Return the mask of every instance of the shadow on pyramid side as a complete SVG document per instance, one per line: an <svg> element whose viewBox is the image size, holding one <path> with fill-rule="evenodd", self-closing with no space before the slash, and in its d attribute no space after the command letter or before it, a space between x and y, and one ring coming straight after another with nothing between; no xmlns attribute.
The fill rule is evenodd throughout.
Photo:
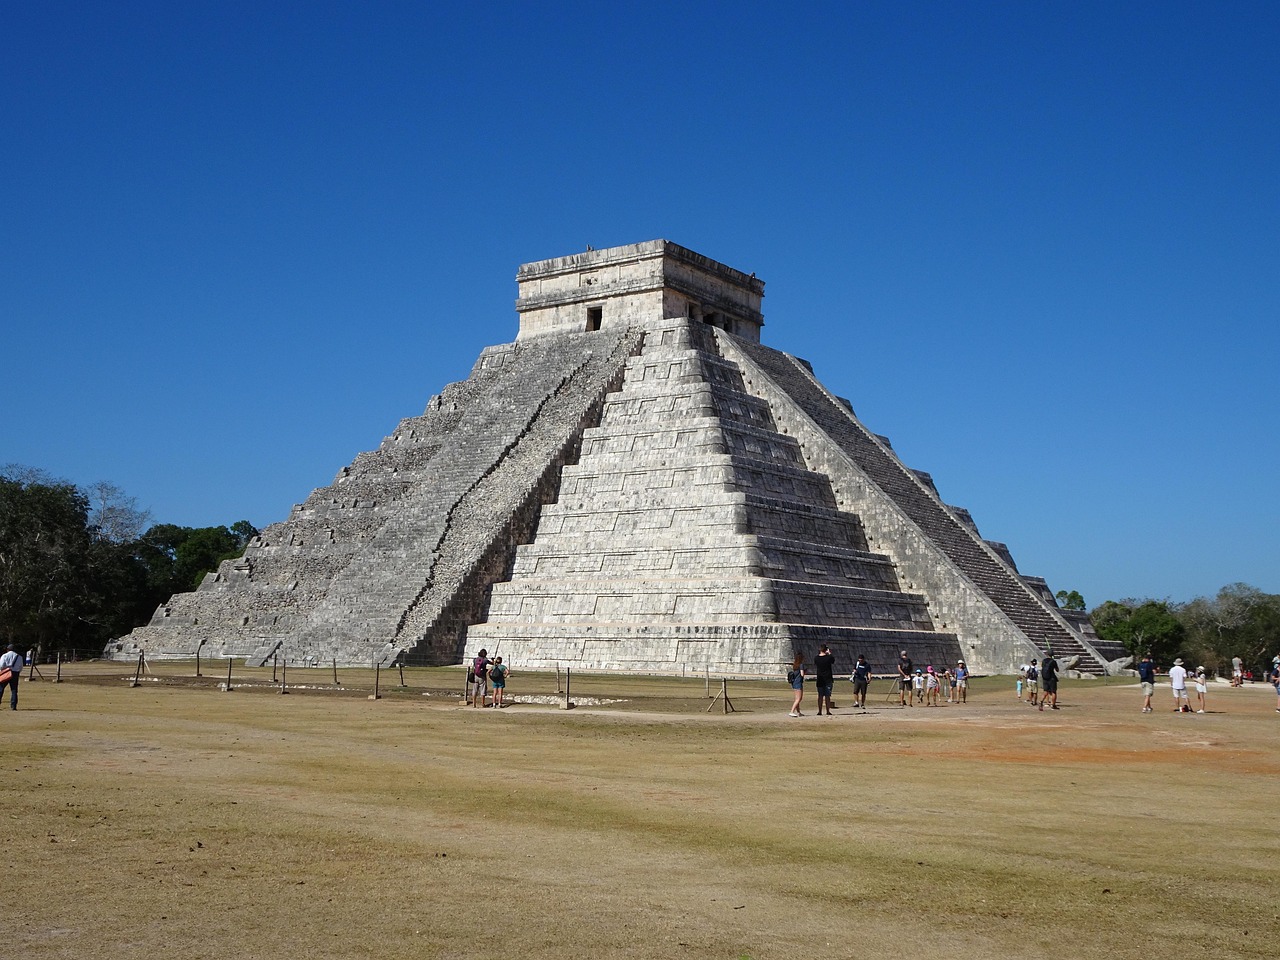
<svg viewBox="0 0 1280 960"><path fill-rule="evenodd" d="M107 647L109 657L227 655L260 665L277 655L297 664L457 663L483 647L523 669L553 668L779 675L797 652L809 661L824 642L845 666L861 653L878 670L890 670L903 649L918 663L953 664L962 658L975 672L1004 672L1049 650L1087 673L1101 673L1117 655L1057 609L1045 581L1019 575L1005 546L984 541L966 511L944 505L928 477L910 470L796 359L760 344L762 282L665 240L525 264L519 271L521 326L516 342L485 349L467 381L447 386L426 408L252 542L241 559L226 562L194 592L174 596L146 625Z"/></svg>

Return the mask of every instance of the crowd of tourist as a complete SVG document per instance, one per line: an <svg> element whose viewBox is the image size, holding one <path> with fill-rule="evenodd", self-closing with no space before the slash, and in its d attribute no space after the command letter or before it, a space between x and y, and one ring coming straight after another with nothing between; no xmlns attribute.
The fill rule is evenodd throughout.
<svg viewBox="0 0 1280 960"><path fill-rule="evenodd" d="M1181 658L1176 658L1167 672L1173 703L1173 712L1205 714L1208 709L1207 695L1210 676L1203 665L1195 667L1194 674L1187 668ZM1143 698L1142 713L1154 712L1152 701L1157 680L1157 673L1151 654L1147 652L1136 667ZM1230 686L1237 687L1253 681L1252 673L1245 670L1240 657L1233 657ZM1267 680L1277 691L1277 712L1280 712L1280 654L1273 658ZM1195 691L1195 702L1193 707L1190 694L1191 689Z"/></svg>
<svg viewBox="0 0 1280 960"><path fill-rule="evenodd" d="M954 667L928 664L923 668L916 668L907 651L903 650L895 667L893 682L900 706L907 707L918 705L937 707L947 703L963 704L967 702L970 675L964 660L958 660ZM817 690L817 714L831 716L832 699L835 677L835 658L828 645L822 644L814 661L814 678ZM853 683L854 708L865 710L867 693L872 679L872 670L865 657L860 654L847 678ZM800 717L805 715L800 711L807 674L802 654L797 653L786 678L793 691L793 700L789 716Z"/></svg>
<svg viewBox="0 0 1280 960"><path fill-rule="evenodd" d="M954 666L916 668L905 649L897 662L892 680L899 705L903 707L967 703L969 672L963 659ZM1058 710L1058 681L1061 668L1051 653L1042 660L1036 658L1019 665L1015 681L1015 695L1017 699L1038 709ZM1205 714L1208 709L1209 673L1202 664L1192 672L1178 657L1167 672L1175 712ZM835 672L835 657L824 643L814 661L814 678L817 688L817 714L831 716ZM1136 670L1143 699L1141 712L1150 714L1158 674L1149 652L1141 658ZM864 656L860 655L849 676L854 688L854 708L866 710L866 697L872 674ZM807 672L801 655L797 654L787 677L794 694L789 716L800 717ZM1244 668L1240 657L1234 657L1232 664L1232 686L1240 686L1254 678ZM1277 712L1280 713L1280 654L1273 659L1267 680L1277 693Z"/></svg>
<svg viewBox="0 0 1280 960"><path fill-rule="evenodd" d="M907 650L902 650L891 679L900 707L967 704L970 673L963 658L950 666L916 668ZM1019 665L1015 681L1015 697L1041 711L1059 709L1058 696L1059 665L1051 653ZM491 659L483 648L468 666L466 702L475 707L506 707L505 688L511 672L500 655ZM1175 713L1207 713L1209 674L1203 665L1191 672L1179 657L1167 671ZM836 663L828 644L822 644L812 666L817 692L817 715L832 716ZM1141 713L1154 712L1153 699L1158 674L1150 653L1146 653L1135 668L1142 696ZM864 655L859 655L848 676L853 686L853 707L866 711L866 700L873 674ZM786 678L794 694L789 717L800 717L808 675L802 654L797 653ZM1266 680L1277 690L1277 712L1280 713L1280 653L1273 660ZM1246 674L1239 656L1232 660L1232 687L1252 680ZM13 705L16 710L16 669L13 673Z"/></svg>

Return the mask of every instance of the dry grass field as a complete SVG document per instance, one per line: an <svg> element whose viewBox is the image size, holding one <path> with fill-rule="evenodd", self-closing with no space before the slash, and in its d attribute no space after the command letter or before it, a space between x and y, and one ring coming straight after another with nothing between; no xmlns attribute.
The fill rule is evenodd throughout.
<svg viewBox="0 0 1280 960"><path fill-rule="evenodd" d="M326 671L291 671L288 678L309 687L278 695L267 671L239 671L229 694L184 662L132 689L132 669L105 663L65 667L64 682L22 682L20 711L1 710L5 956L19 958L379 957L814 958L837 957L1272 957L1280 940L1280 847L1274 816L1280 799L1280 717L1271 688L1213 689L1208 715L1174 715L1164 686L1154 715L1140 715L1138 689L1126 681L1064 682L1061 710L1039 712L1019 703L1007 678L977 680L968 705L904 710L886 703L882 681L865 716L849 709L848 683L837 689L837 717L789 719L785 683L731 683L736 713L707 712L704 680L574 677L575 710L522 702L502 711L460 707L457 670L383 674L383 699L372 701L370 672L342 671L339 691ZM554 692L555 677L514 675L515 696Z"/></svg>

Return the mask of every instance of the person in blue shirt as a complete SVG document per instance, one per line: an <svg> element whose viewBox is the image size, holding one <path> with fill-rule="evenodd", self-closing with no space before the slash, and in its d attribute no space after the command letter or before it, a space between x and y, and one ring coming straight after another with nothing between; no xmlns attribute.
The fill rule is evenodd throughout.
<svg viewBox="0 0 1280 960"><path fill-rule="evenodd" d="M967 692L969 677L969 673L966 665L963 660L959 660L954 671L954 683L955 699L957 703L963 703L967 702Z"/></svg>
<svg viewBox="0 0 1280 960"><path fill-rule="evenodd" d="M17 710L18 694L18 685L24 662L22 655L16 652L15 645L11 643L7 647L6 652L0 656L0 674L9 671L9 675L4 684L0 684L0 698L2 698L5 687L8 686L11 692L11 698L10 705L12 710Z"/></svg>

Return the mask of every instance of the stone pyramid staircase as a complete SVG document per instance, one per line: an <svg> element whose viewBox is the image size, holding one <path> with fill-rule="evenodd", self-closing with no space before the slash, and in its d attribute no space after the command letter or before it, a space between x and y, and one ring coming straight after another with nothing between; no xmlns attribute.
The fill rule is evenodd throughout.
<svg viewBox="0 0 1280 960"><path fill-rule="evenodd" d="M838 509L828 479L806 467L797 441L779 432L766 402L746 392L738 366L720 356L712 328L691 320L668 320L647 329L644 352L629 361L620 391L608 397L599 427L585 431L579 463L564 468L558 501L544 507L533 542L517 548L511 581L494 585L487 621L469 629L468 655L484 647L526 667L549 667L558 662L608 670L699 671L710 664L736 673L777 675L796 648L811 658L819 641L829 643L846 665L860 652L887 671L905 641L922 657L954 660L959 649L954 635L935 630L924 596L903 591L890 560L869 550L858 516Z"/></svg>

